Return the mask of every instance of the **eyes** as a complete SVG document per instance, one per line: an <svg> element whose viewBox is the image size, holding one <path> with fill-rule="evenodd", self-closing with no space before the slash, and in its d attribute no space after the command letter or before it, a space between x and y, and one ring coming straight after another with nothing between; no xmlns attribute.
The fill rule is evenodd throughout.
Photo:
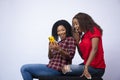
<svg viewBox="0 0 120 80"><path fill-rule="evenodd" d="M79 24L75 22L74 24L73 22L73 26L79 26Z"/></svg>
<svg viewBox="0 0 120 80"><path fill-rule="evenodd" d="M57 32L57 33L66 32L66 30L64 26L60 25L59 27L58 25Z"/></svg>
<svg viewBox="0 0 120 80"><path fill-rule="evenodd" d="M57 30L58 34L60 32L64 32L66 30L64 29L60 29L62 30Z"/></svg>
<svg viewBox="0 0 120 80"><path fill-rule="evenodd" d="M77 19L73 19L72 24L74 27L77 26L79 26L79 23Z"/></svg>

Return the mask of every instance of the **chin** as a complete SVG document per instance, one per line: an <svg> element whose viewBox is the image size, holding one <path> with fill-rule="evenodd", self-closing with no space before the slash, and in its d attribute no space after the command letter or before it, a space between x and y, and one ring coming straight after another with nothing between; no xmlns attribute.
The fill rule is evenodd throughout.
<svg viewBox="0 0 120 80"><path fill-rule="evenodd" d="M61 41L62 40L66 38L66 36L60 36Z"/></svg>

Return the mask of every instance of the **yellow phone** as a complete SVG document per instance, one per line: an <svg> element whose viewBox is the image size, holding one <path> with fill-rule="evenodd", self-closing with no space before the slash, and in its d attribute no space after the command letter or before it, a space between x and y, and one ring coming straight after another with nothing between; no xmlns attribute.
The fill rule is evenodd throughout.
<svg viewBox="0 0 120 80"><path fill-rule="evenodd" d="M53 36L51 36L47 38L50 40L48 41L52 43L55 42L55 38Z"/></svg>

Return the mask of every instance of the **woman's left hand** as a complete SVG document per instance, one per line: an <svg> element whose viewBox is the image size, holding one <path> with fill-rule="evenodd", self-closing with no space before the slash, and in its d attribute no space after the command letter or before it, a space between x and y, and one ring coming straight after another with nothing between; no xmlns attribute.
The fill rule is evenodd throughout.
<svg viewBox="0 0 120 80"><path fill-rule="evenodd" d="M91 79L92 78L90 73L88 71L88 67L85 66L84 68L83 75L82 73L81 77L85 76L87 79Z"/></svg>

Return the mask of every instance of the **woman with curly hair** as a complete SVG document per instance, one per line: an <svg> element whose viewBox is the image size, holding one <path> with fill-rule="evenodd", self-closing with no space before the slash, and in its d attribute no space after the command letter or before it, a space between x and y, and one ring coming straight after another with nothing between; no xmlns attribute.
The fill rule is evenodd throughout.
<svg viewBox="0 0 120 80"><path fill-rule="evenodd" d="M61 76L62 74L62 70L61 70L63 66L67 65L72 63L72 59L73 59L75 53L76 47L75 39L72 36L72 31L71 27L72 28L70 24L65 20L59 20L56 22L55 23L52 28L52 36L54 37L56 41L52 42L49 43L49 53L48 51L49 63L47 64L27 64L22 66L21 70L22 76L24 80L33 80L33 78L36 78L42 76L48 77L49 76ZM58 41L58 36L60 39L60 41Z"/></svg>

